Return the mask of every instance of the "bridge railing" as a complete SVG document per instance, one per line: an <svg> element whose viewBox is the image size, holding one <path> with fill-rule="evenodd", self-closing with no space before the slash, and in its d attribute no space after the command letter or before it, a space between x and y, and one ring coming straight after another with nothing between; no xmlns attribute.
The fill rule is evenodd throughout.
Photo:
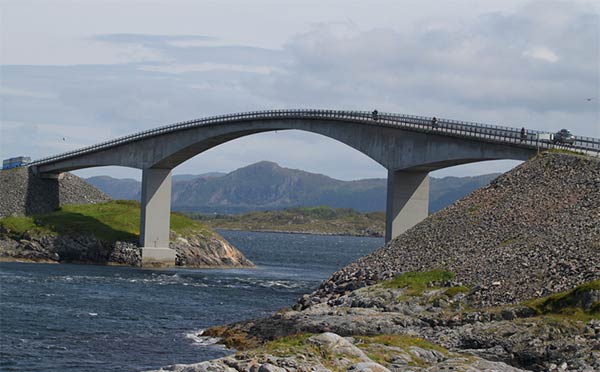
<svg viewBox="0 0 600 372"><path fill-rule="evenodd" d="M305 119L324 119L350 121L407 129L452 136L504 143L509 143L544 149L555 147L551 143L539 140L538 135L544 131L528 129L526 138L521 139L520 128L439 118L434 125L432 117L409 115L403 115L391 113L378 113L376 117L369 111L356 111L309 109L302 109L290 110L282 109L278 110L254 111L242 113L220 115L180 122L132 134L79 149L36 160L30 165L40 165L66 159L132 142L138 140L180 130L207 125L215 125L239 121L292 118ZM600 152L600 139L588 137L576 137L576 142L568 148L579 150Z"/></svg>

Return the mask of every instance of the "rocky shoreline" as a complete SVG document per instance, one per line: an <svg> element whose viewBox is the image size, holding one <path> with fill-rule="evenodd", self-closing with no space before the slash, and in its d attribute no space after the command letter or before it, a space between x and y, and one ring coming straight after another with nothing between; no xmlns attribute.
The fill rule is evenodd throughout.
<svg viewBox="0 0 600 372"><path fill-rule="evenodd" d="M235 372L268 371L436 371L450 370L471 371L597 371L600 367L600 280L590 285L564 294L573 307L552 311L544 310L555 298L523 305L514 305L482 309L469 308L465 303L469 291L453 282L429 284L419 295L412 286L398 288L387 286L385 282L356 290L338 298L335 304L322 303L300 311L291 309L282 310L271 317L238 323L224 327L215 327L204 332L204 336L219 337L229 347L240 349L235 355L212 361L189 365L167 366L160 371L226 371Z"/></svg>
<svg viewBox="0 0 600 372"><path fill-rule="evenodd" d="M217 230L230 231L258 232L263 233L276 233L289 234L308 235L331 236L338 236L361 237L383 238L382 234L375 232L371 233L359 234L331 233L320 232L316 231L296 231L282 230L260 229L244 229L240 228L238 229L230 228L226 228L216 227Z"/></svg>
<svg viewBox="0 0 600 372"><path fill-rule="evenodd" d="M107 242L90 235L31 235L27 234L17 241L6 236L0 238L0 259L4 261L18 261L48 263L86 263L121 265L141 267L141 249L135 243L124 241ZM170 247L176 251L176 265L191 268L227 268L254 267L253 263L240 252L223 239L213 236L208 237L199 233L186 235L171 232L171 240Z"/></svg>

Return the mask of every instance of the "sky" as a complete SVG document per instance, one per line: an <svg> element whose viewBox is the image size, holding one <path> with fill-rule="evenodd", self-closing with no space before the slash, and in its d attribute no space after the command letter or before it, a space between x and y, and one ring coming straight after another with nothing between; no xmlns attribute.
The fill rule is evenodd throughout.
<svg viewBox="0 0 600 372"><path fill-rule="evenodd" d="M340 1L230 0L208 1L160 0L148 1L0 0L0 158L24 155L39 158L171 123L220 114L279 108L315 108L373 110L422 115L552 131L567 127L577 135L600 137L600 3L593 1L450 0L442 1ZM283 166L321 173L344 180L386 176L386 170L364 154L326 137L299 131L281 131L244 137L206 151L175 168L174 174L196 174L215 171L230 171L261 160L275 161ZM435 171L433 176L466 176L507 170L519 163L507 160L472 164ZM75 172L81 176L104 175L139 178L140 170L118 167L100 167Z"/></svg>

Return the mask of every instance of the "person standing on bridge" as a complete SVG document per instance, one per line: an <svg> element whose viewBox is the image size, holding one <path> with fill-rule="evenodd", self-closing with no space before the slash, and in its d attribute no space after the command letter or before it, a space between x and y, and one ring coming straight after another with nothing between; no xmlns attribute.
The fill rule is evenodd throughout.
<svg viewBox="0 0 600 372"><path fill-rule="evenodd" d="M436 128L437 127L437 123L438 119L434 116L432 119L432 128Z"/></svg>
<svg viewBox="0 0 600 372"><path fill-rule="evenodd" d="M527 139L527 132L525 128L526 127L522 127L520 134L520 140L521 142Z"/></svg>
<svg viewBox="0 0 600 372"><path fill-rule="evenodd" d="M374 121L377 121L378 119L378 110L375 109L372 113L372 117Z"/></svg>

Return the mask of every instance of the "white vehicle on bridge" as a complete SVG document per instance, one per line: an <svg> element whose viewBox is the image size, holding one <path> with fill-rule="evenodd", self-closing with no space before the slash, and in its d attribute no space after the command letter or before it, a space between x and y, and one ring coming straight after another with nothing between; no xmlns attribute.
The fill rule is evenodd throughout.
<svg viewBox="0 0 600 372"><path fill-rule="evenodd" d="M569 130L565 129L561 129L561 130L554 134L553 143L556 144L567 144L572 145L574 144L576 139L575 137Z"/></svg>

